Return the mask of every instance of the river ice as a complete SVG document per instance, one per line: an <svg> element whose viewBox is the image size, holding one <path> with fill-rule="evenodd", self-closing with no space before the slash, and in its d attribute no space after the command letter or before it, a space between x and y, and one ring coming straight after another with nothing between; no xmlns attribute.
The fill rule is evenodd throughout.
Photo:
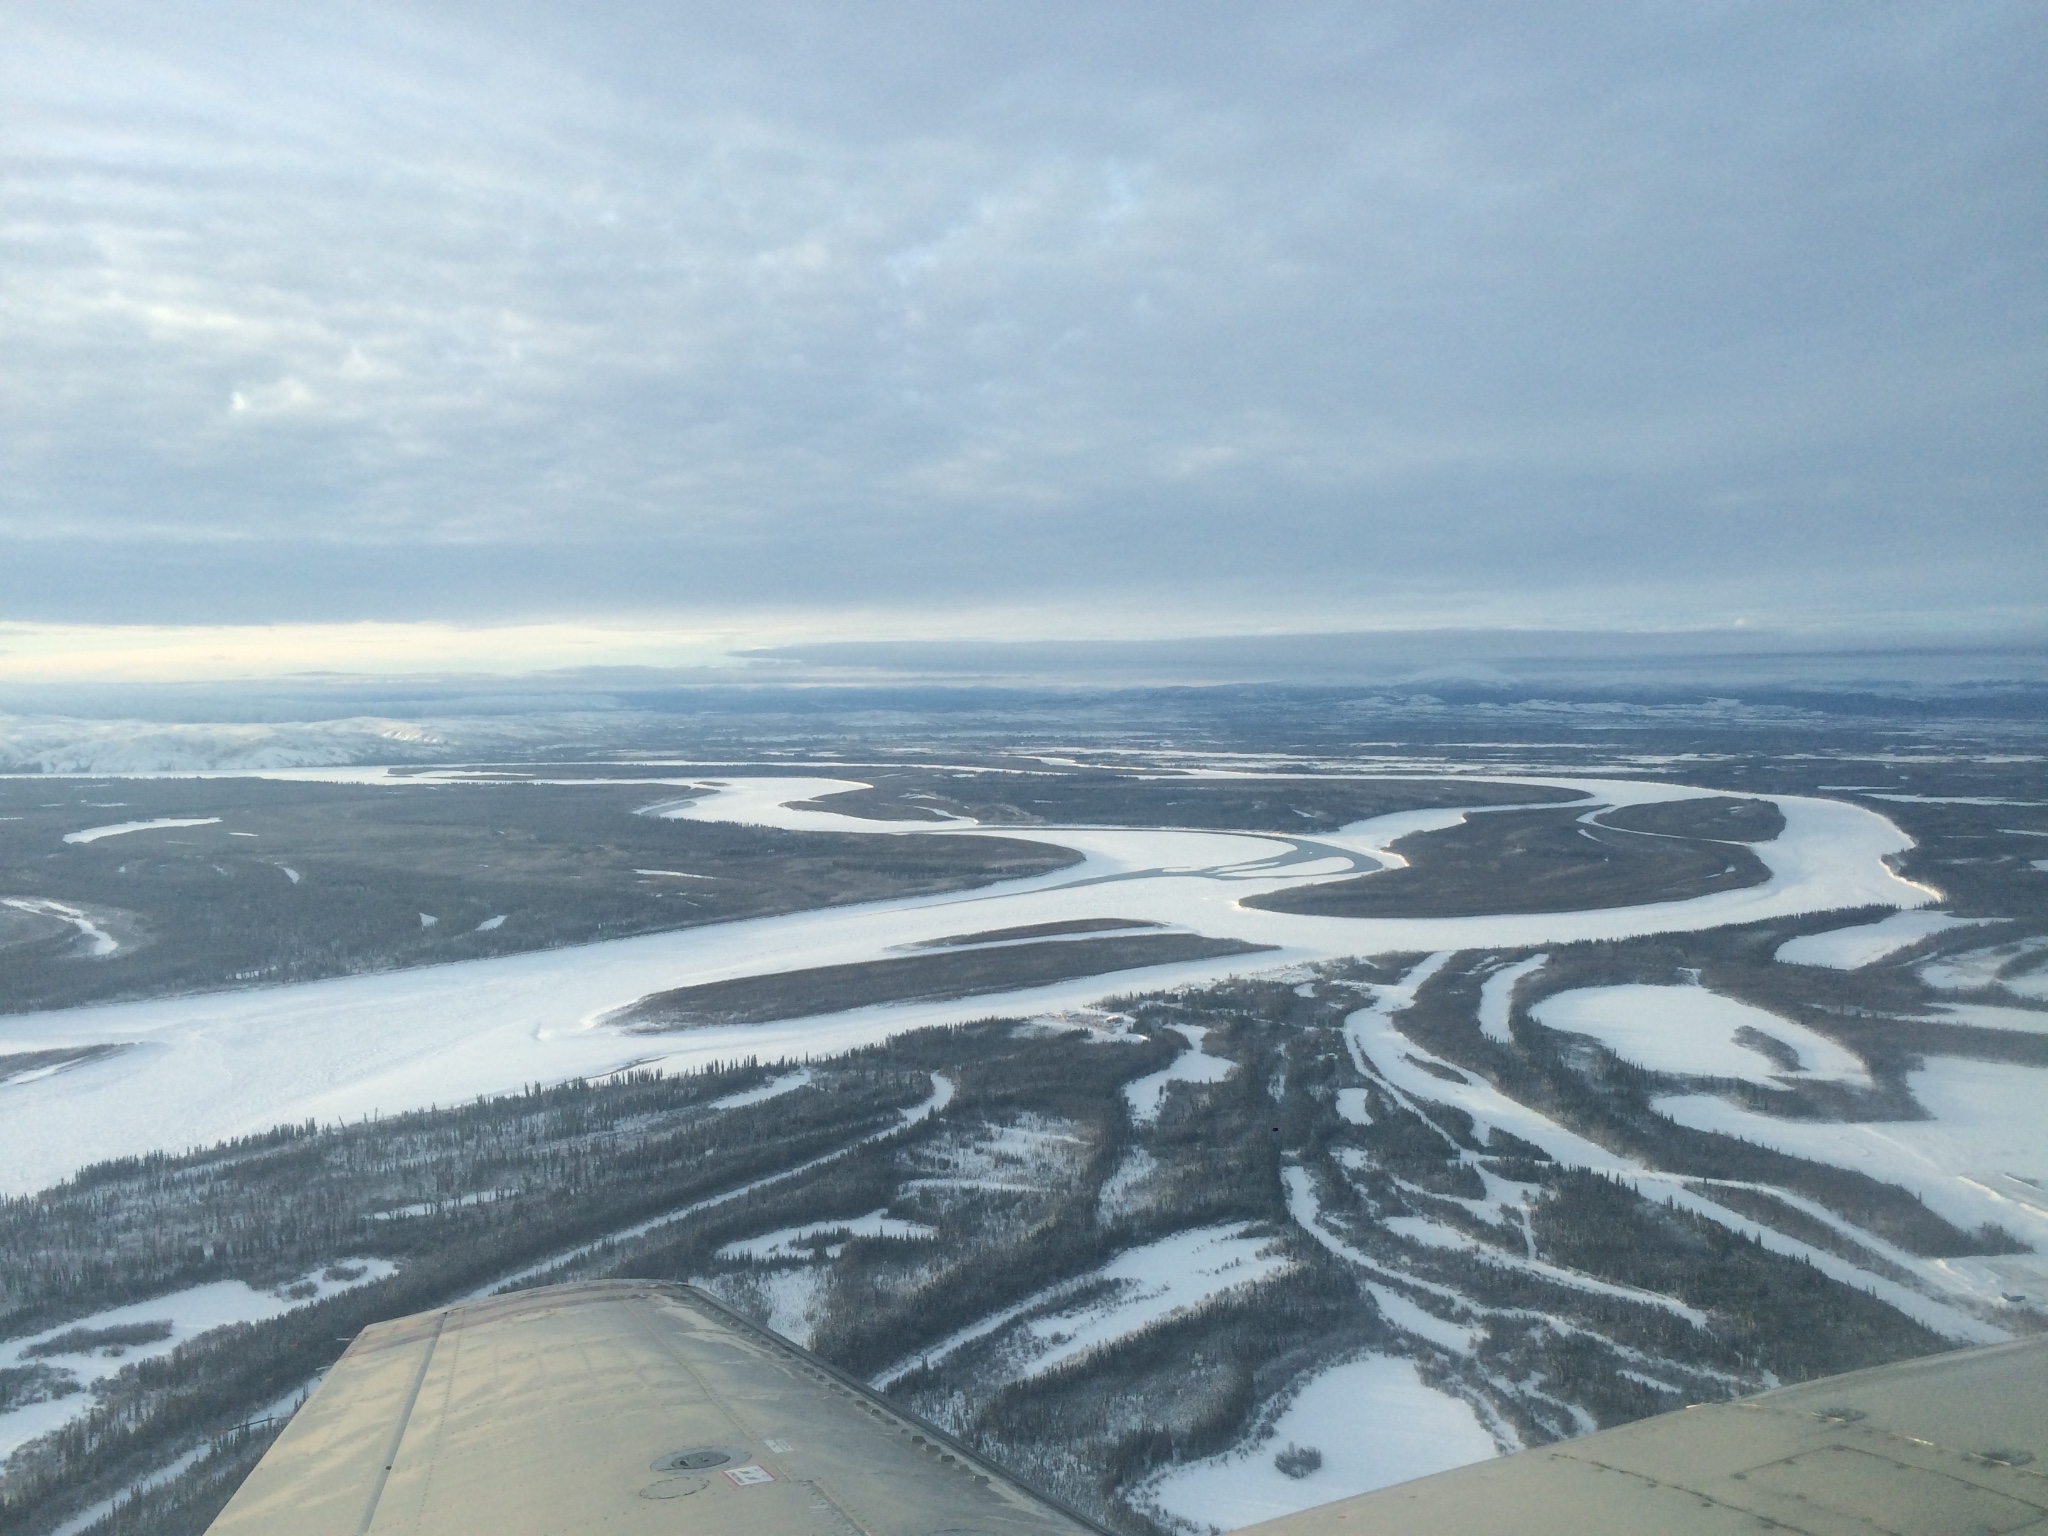
<svg viewBox="0 0 2048 1536"><path fill-rule="evenodd" d="M658 814L879 835L995 836L1067 846L1084 855L1078 866L968 892L891 900L460 963L308 983L27 1014L0 1019L0 1054L118 1042L135 1047L38 1082L0 1085L0 1192L27 1193L109 1157L199 1145L309 1117L328 1122L517 1090L529 1083L599 1075L658 1060L672 1069L755 1056L768 1061L844 1051L911 1028L993 1015L1033 1016L1087 1006L1121 991L1208 983L1235 973L1356 954L1520 947L1716 926L1777 915L1858 906L1920 907L1934 894L1897 876L1883 861L1911 841L1877 812L1843 802L1781 797L1787 829L1757 851L1773 872L1766 884L1685 901L1593 911L1440 919L1350 919L1269 912L1240 905L1243 898L1385 864L1387 845L1419 824L1453 825L1464 812L1398 813L1313 838L1157 829L999 827L869 821L790 805L858 786L858 781L785 776L738 779ZM1159 966L960 1001L881 1005L820 1017L651 1038L615 1031L604 1020L649 992L729 978L880 958L896 947L985 929L1085 918L1138 919L1277 947L1270 953ZM1584 789L1605 804L1649 803L1708 793L1680 786L1622 781L1524 780ZM389 782L372 770L349 770L354 782Z"/></svg>

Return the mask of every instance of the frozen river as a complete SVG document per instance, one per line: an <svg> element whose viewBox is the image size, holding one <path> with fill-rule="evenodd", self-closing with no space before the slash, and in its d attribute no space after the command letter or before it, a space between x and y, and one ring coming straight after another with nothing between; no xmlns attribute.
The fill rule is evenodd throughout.
<svg viewBox="0 0 2048 1536"><path fill-rule="evenodd" d="M1685 901L1592 911L1411 920L1303 916L1244 907L1244 898L1396 864L1386 845L1415 832L1454 825L1471 811L1404 812L1310 838L1165 829L977 827L970 823L878 823L793 805L861 785L851 780L783 776L735 779L704 797L650 808L649 814L882 836L983 835L1056 844L1082 853L1079 866L967 892L828 909L534 953L323 981L0 1018L0 1054L111 1044L131 1047L51 1075L0 1085L0 1190L41 1189L98 1160L161 1149L177 1150L308 1118L325 1122L393 1112L656 1062L675 1069L755 1055L768 1060L842 1051L918 1025L1081 1006L1116 992L1203 982L1234 973L1349 955L1545 945L1715 926L1855 906L1921 907L1935 894L1900 878L1884 862L1911 841L1883 816L1847 802L1775 796L1787 820L1782 835L1754 848L1772 873L1766 884ZM1132 918L1275 947L1274 953L1156 967L956 1002L887 1005L807 1019L648 1038L611 1029L605 1018L653 991L791 969L878 959L903 946L966 932L1081 918ZM1720 792L1627 780L1504 780L1585 790L1602 807L1686 798Z"/></svg>

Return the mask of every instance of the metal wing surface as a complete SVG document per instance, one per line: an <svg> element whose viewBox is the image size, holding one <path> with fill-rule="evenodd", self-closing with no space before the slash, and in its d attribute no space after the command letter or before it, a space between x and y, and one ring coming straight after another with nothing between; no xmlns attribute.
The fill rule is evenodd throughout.
<svg viewBox="0 0 2048 1536"><path fill-rule="evenodd" d="M1029 1492L960 1446L801 1351L686 1286L603 1281L523 1292L373 1326L355 1340L210 1528L212 1536L362 1536L372 1533L508 1536L678 1532L714 1536L1102 1536L1096 1527Z"/></svg>
<svg viewBox="0 0 2048 1536"><path fill-rule="evenodd" d="M219 1536L358 1536L392 1531L437 1536L668 1532L715 1536L1102 1536L1097 1527L1033 1494L937 1431L691 1288L648 1282L599 1282L516 1294L377 1325L355 1341L210 1529ZM1622 1536L1786 1530L1821 1536L1952 1536L2048 1529L2048 1339L1945 1355L1684 1411L1323 1506L1251 1528L1259 1536L1407 1536L1411 1533L1514 1532L1521 1536Z"/></svg>
<svg viewBox="0 0 2048 1536"><path fill-rule="evenodd" d="M1983 1536L2048 1527L2048 1338L1946 1354L1804 1384L1732 1403L1693 1408L1430 1477L1249 1527L1238 1536L1400 1536L1512 1531L1517 1536L1706 1536L1775 1530L1827 1536Z"/></svg>

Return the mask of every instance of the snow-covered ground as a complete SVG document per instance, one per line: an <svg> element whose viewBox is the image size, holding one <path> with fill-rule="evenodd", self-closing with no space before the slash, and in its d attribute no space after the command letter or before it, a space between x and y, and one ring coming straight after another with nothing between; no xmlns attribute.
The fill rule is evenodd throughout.
<svg viewBox="0 0 2048 1536"><path fill-rule="evenodd" d="M812 1072L807 1068L776 1076L758 1087L729 1095L711 1102L706 1109L721 1110L748 1106L770 1100L808 1085L812 1078Z"/></svg>
<svg viewBox="0 0 2048 1536"><path fill-rule="evenodd" d="M1139 1208L1161 1165L1149 1150L1139 1145L1129 1149L1099 1191L1098 1208L1104 1221L1114 1221L1130 1214Z"/></svg>
<svg viewBox="0 0 2048 1536"><path fill-rule="evenodd" d="M1426 1385L1411 1359L1372 1355L1330 1368L1311 1379L1275 1421L1266 1440L1220 1456L1175 1467L1142 1493L1141 1499L1178 1524L1197 1532L1230 1530L1480 1460L1500 1450L1470 1403ZM1318 1452L1321 1465L1299 1477L1289 1477L1275 1465L1275 1456L1289 1448Z"/></svg>
<svg viewBox="0 0 2048 1536"><path fill-rule="evenodd" d="M1538 1147L1561 1165L1600 1171L1855 1286L1958 1342L1995 1342L2011 1336L1976 1312L2018 1286L1986 1284L1985 1272L1908 1255L1784 1190L1769 1191L1911 1274L1911 1285L1769 1228L1687 1187L1689 1182L1598 1145L1411 1042L1394 1023L1424 981L1451 958L1439 952L1392 985L1375 988L1374 1002L1346 1018L1346 1037L1359 1070L1427 1121L1437 1105L1451 1105L1471 1116L1475 1134L1485 1142L1497 1127ZM1937 1121L1906 1123L1924 1138L1917 1172L1924 1182L1969 1185L1983 1146L2030 1145L2048 1137L2037 1111L2042 1084L2006 1083L2004 1094L1972 1104L1967 1091L1919 1095ZM1880 1143L1900 1126L1787 1121L1748 1111L1707 1094L1659 1099L1656 1106L1683 1122L1726 1131L1824 1161L1841 1160L1772 1139L1751 1127L1794 1128L1824 1147L1836 1133L1846 1146L1866 1137ZM1290 1210L1298 1224L1324 1246L1360 1266L1414 1286L1414 1277L1388 1270L1348 1246L1321 1221L1312 1184L1304 1169L1287 1169ZM1391 1322L1420 1339L1469 1353L1471 1329L1428 1313L1399 1292L1373 1293ZM2022 1177L2000 1186L2008 1203L2041 1194ZM2028 1254L2015 1262L2031 1277L2033 1264L2045 1267L2035 1295L2048 1291L2048 1258ZM2002 1065L1935 1060L1930 1067L1997 1073ZM2048 1236L2007 1221L2023 1238L2048 1247ZM1944 1136L1942 1116L1963 1122L1961 1140ZM1968 1123L1973 1115L2008 1122L2001 1132ZM1977 1213L1965 1226L2000 1218ZM2017 1069L2031 1078L2048 1078L2048 1072ZM1875 1166L1865 1169L1880 1179L1890 1177ZM1489 1204L1498 1197L1489 1181Z"/></svg>
<svg viewBox="0 0 2048 1536"><path fill-rule="evenodd" d="M1856 1054L1809 1028L1699 986L1618 985L1574 990L1548 996L1531 1009L1531 1016L1547 1028L1594 1038L1621 1058L1652 1071L1677 1075L1734 1078L1773 1087L1781 1080L1824 1079L1867 1088L1871 1082L1865 1063ZM1798 1067L1793 1071L1750 1042L1761 1036L1797 1056Z"/></svg>
<svg viewBox="0 0 2048 1536"><path fill-rule="evenodd" d="M1031 1193L1070 1185L1082 1173L1089 1142L1073 1121L1027 1113L1007 1123L971 1122L930 1139L913 1153L919 1173L905 1188L932 1190L993 1190Z"/></svg>
<svg viewBox="0 0 2048 1536"><path fill-rule="evenodd" d="M2048 1009L1969 1003L1936 1004L1935 1010L1924 1017L1929 1021L2028 1033L2048 1033Z"/></svg>
<svg viewBox="0 0 2048 1536"><path fill-rule="evenodd" d="M1775 958L1781 962L1846 970L1861 968L1916 943L1924 938L1972 922L1943 913L1923 910L1899 912L1875 922L1806 935L1786 941L1777 949Z"/></svg>
<svg viewBox="0 0 2048 1536"><path fill-rule="evenodd" d="M1228 1076L1234 1065L1231 1061L1208 1054L1203 1043L1208 1031L1205 1027L1176 1025L1172 1029L1185 1040L1189 1048L1177 1056L1166 1068L1132 1081L1125 1086L1124 1093L1135 1123L1143 1125L1155 1122L1162 1107L1167 1087L1172 1082L1218 1083Z"/></svg>
<svg viewBox="0 0 2048 1536"><path fill-rule="evenodd" d="M268 988L0 1018L0 1053L125 1042L137 1047L33 1084L10 1084L0 1134L0 1191L33 1191L103 1158L202 1144L304 1118L330 1121L453 1101L660 1060L674 1067L844 1051L911 1028L997 1014L1027 1017L1086 1006L1122 990L1208 983L1236 972L1363 953L1536 945L1687 929L1846 906L1923 906L1933 894L1896 876L1883 860L1911 842L1876 812L1841 802L1784 797L1785 833L1757 849L1773 878L1750 889L1627 909L1442 919L1348 919L1269 912L1240 905L1240 899L1384 864L1386 845L1419 824L1453 825L1465 812L1400 813L1313 838L1154 829L1025 828L869 821L790 805L859 785L850 779L739 778L663 814L889 835L999 836L1070 847L1084 855L1081 865L972 892L893 900L455 964ZM954 1002L883 1005L810 1019L688 1032L658 1041L613 1030L603 1021L648 993L684 985L883 957L894 947L999 927L1084 918L1138 919L1277 947L1274 953L1161 966ZM1544 780L1584 789L1604 804L1651 803L1707 793L1671 784ZM453 780L453 773L394 778L378 770L312 770L278 776L393 783ZM630 782L690 784L632 771Z"/></svg>
<svg viewBox="0 0 2048 1536"><path fill-rule="evenodd" d="M198 818L159 818L95 826L65 834L61 840L68 845L89 844L106 838L153 830L183 828L218 824L221 818L217 817Z"/></svg>
<svg viewBox="0 0 2048 1536"><path fill-rule="evenodd" d="M1859 1171L1915 1192L1938 1214L1967 1230L1988 1222L2002 1225L2039 1250L2048 1250L2048 1068L1930 1056L1908 1079L1913 1096L1932 1116L1926 1120L1847 1123L1782 1119L1750 1110L1711 1095L1673 1095L1652 1101L1657 1111L1684 1125L1728 1134L1806 1158Z"/></svg>
<svg viewBox="0 0 2048 1536"><path fill-rule="evenodd" d="M1403 1216L1382 1219L1379 1226L1396 1236L1421 1247L1441 1249L1481 1257L1485 1262L1538 1276L1565 1287L1619 1300L1630 1301L1677 1315L1698 1328L1709 1325L1705 1313L1664 1294L1601 1280L1536 1259L1523 1257L1484 1243L1461 1230L1423 1216Z"/></svg>
<svg viewBox="0 0 2048 1536"><path fill-rule="evenodd" d="M842 1240L825 1246L827 1257L838 1257L845 1239L856 1237L880 1237L927 1239L935 1235L934 1229L925 1224L889 1217L883 1209L857 1217L784 1228L724 1245L716 1253L722 1259L750 1258L761 1261L781 1259L807 1260L812 1256L816 1238L827 1236Z"/></svg>
<svg viewBox="0 0 2048 1536"><path fill-rule="evenodd" d="M1280 1274L1292 1266L1270 1240L1250 1235L1250 1228L1240 1225L1193 1229L1129 1250L1067 1289L1107 1281L1113 1288L1110 1294L1028 1322L1022 1332L1017 1375L1028 1380L1183 1311L1199 1307L1228 1292Z"/></svg>
<svg viewBox="0 0 2048 1536"><path fill-rule="evenodd" d="M827 1271L819 1266L806 1266L775 1271L755 1278L758 1291L768 1304L765 1326L805 1348L810 1344L819 1303L824 1299ZM696 1281L719 1294L719 1279L713 1278Z"/></svg>
<svg viewBox="0 0 2048 1536"><path fill-rule="evenodd" d="M1281 1274L1294 1266L1270 1239L1253 1235L1250 1225L1240 1223L1185 1230L1126 1251L1094 1271L1059 1282L975 1322L876 1375L872 1384L881 1390L921 1364L943 1360L972 1343L995 1335L1030 1313L1039 1312L1002 1343L1002 1374L1008 1379L1031 1379L1176 1315L1201 1307L1228 1293ZM1057 1304L1068 1295L1082 1298L1063 1308Z"/></svg>
<svg viewBox="0 0 2048 1536"><path fill-rule="evenodd" d="M24 1444L88 1413L96 1401L90 1386L134 1363L159 1357L202 1334L235 1323L262 1321L394 1273L397 1266L380 1257L339 1260L274 1290L259 1291L240 1281L214 1282L108 1310L0 1344L0 1368L42 1364L68 1373L83 1390L0 1413L0 1462ZM163 1338L119 1346L50 1353L40 1350L78 1330L100 1330L140 1324L166 1324Z"/></svg>
<svg viewBox="0 0 2048 1536"><path fill-rule="evenodd" d="M28 914L55 918L76 928L85 945L84 954L91 958L104 958L117 952L120 947L119 941L100 927L81 909L48 898L0 898L0 905Z"/></svg>
<svg viewBox="0 0 2048 1536"><path fill-rule="evenodd" d="M800 1177L843 1158L852 1151L943 1111L958 1091L953 1080L937 1072L931 1076L932 1091L924 1101L898 1112L897 1122L809 1160L615 1230L554 1253L494 1279L457 1299L461 1301L474 1300L527 1284L608 1245L629 1242L701 1212L741 1200L759 1190Z"/></svg>
<svg viewBox="0 0 2048 1536"><path fill-rule="evenodd" d="M1946 956L1919 968L1920 976L1927 984L1943 991L1966 991L1995 987L2023 996L2048 999L2048 972L2022 964L2015 966L2017 974L2001 975L2005 967L2032 960L2048 948L2048 937L2034 937L2003 945L1981 948Z"/></svg>
<svg viewBox="0 0 2048 1536"><path fill-rule="evenodd" d="M1478 1012L1478 1022L1483 1034L1503 1044L1512 1044L1511 1019L1513 992L1521 979L1538 971L1548 962L1548 954L1539 954L1504 967L1487 978L1482 984Z"/></svg>
<svg viewBox="0 0 2048 1536"><path fill-rule="evenodd" d="M1303 1231L1328 1250L1372 1276L1401 1282L1469 1311L1467 1299L1447 1287L1411 1276L1375 1261L1337 1235L1324 1219L1311 1176L1297 1165L1282 1170L1290 1216ZM1392 1286L1369 1279L1362 1283L1388 1324L1415 1339L1454 1355L1471 1356L1478 1346L1480 1328L1438 1316Z"/></svg>
<svg viewBox="0 0 2048 1536"><path fill-rule="evenodd" d="M1335 1098L1339 1116L1351 1124L1368 1125L1372 1123L1367 1090L1359 1088L1339 1089Z"/></svg>
<svg viewBox="0 0 2048 1536"><path fill-rule="evenodd" d="M1450 958L1449 952L1440 952L1416 967L1400 983L1375 989L1374 1005L1351 1014L1345 1021L1346 1041L1360 1070L1428 1120L1431 1104L1448 1104L1472 1117L1475 1135L1486 1141L1496 1127L1536 1146L1562 1165L1616 1171L1629 1166L1626 1160L1507 1095L1489 1083L1429 1053L1400 1032L1391 1020L1410 1003L1423 981Z"/></svg>

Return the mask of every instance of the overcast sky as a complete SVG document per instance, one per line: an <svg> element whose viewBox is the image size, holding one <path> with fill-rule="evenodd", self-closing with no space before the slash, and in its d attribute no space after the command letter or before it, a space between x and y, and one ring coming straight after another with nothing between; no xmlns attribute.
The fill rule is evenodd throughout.
<svg viewBox="0 0 2048 1536"><path fill-rule="evenodd" d="M1112 5L188 5L19 2L0 11L0 619L27 626L411 623L606 627L727 636L1142 635L1429 624L1979 629L2041 621L2048 541L2048 8L2037 3Z"/></svg>

